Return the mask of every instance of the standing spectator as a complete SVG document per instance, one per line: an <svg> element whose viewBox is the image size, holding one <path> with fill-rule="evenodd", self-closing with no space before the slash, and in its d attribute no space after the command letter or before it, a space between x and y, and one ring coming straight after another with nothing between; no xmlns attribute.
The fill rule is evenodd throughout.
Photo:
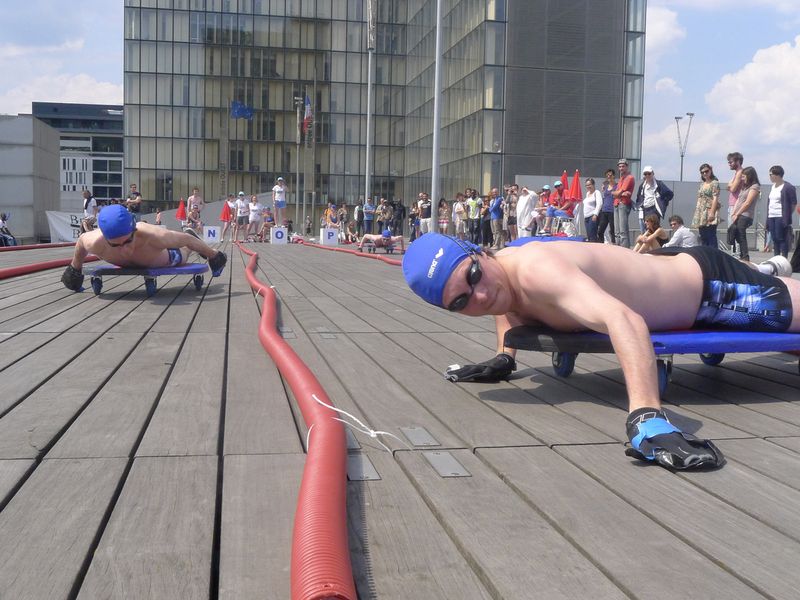
<svg viewBox="0 0 800 600"><path fill-rule="evenodd" d="M354 208L353 215L356 226L356 235L360 237L363 235L364 225L364 213L363 200L360 198Z"/></svg>
<svg viewBox="0 0 800 600"><path fill-rule="evenodd" d="M453 219L455 234L458 239L462 240L466 240L467 228L467 209L464 200L464 194L460 192L455 195L457 196L453 205Z"/></svg>
<svg viewBox="0 0 800 600"><path fill-rule="evenodd" d="M490 206L489 195L482 197L480 212L480 232L481 238L480 243L483 247L485 249L493 245L493 240L492 236Z"/></svg>
<svg viewBox="0 0 800 600"><path fill-rule="evenodd" d="M588 242L599 242L598 235L598 222L603 203L603 196L596 188L595 181L592 177L585 180L586 191L586 195L583 201L584 219Z"/></svg>
<svg viewBox="0 0 800 600"><path fill-rule="evenodd" d="M406 209L403 203L402 199L397 199L393 208L393 231L395 235L403 235L403 224L406 218Z"/></svg>
<svg viewBox="0 0 800 600"><path fill-rule="evenodd" d="M427 193L422 192L419 195L418 207L419 213L418 217L420 222L419 227L419 234L420 236L433 231L432 226L432 201Z"/></svg>
<svg viewBox="0 0 800 600"><path fill-rule="evenodd" d="M734 172L727 186L728 196L728 208L727 212L728 224L732 224L733 211L738 199L743 186L742 172L743 170L743 155L738 152L732 152L727 155L728 168Z"/></svg>
<svg viewBox="0 0 800 600"><path fill-rule="evenodd" d="M349 212L345 203L344 203L337 209L337 217L339 225L340 231L340 239L346 242L346 236L348 227L349 219Z"/></svg>
<svg viewBox="0 0 800 600"><path fill-rule="evenodd" d="M523 186L516 205L516 220L519 237L531 237L533 234L535 211L536 206L539 202L539 198L537 194L531 191L525 186Z"/></svg>
<svg viewBox="0 0 800 600"><path fill-rule="evenodd" d="M338 221L337 208L334 203L329 201L328 205L323 214L324 222L326 228L338 228Z"/></svg>
<svg viewBox="0 0 800 600"><path fill-rule="evenodd" d="M394 218L394 211L392 205L384 198L380 207L380 215L383 223L381 227L378 228L378 231L382 232L387 229L391 230L392 225Z"/></svg>
<svg viewBox="0 0 800 600"><path fill-rule="evenodd" d="M469 239L473 244L478 244L480 239L480 229L479 222L480 208L481 204L477 197L475 190L467 187L465 203L467 209L468 221L467 223Z"/></svg>
<svg viewBox="0 0 800 600"><path fill-rule="evenodd" d="M697 246L697 239L694 233L684 225L684 219L679 215L673 215L670 219L670 226L672 230L672 236L669 241L664 244L664 247L680 247L684 248Z"/></svg>
<svg viewBox="0 0 800 600"><path fill-rule="evenodd" d="M627 248L631 248L630 237L630 230L629 217L632 207L632 196L635 185L634 177L629 172L629 166L626 159L620 159L617 166L619 171L619 180L612 194L614 198L615 214L615 226L617 233L619 244Z"/></svg>
<svg viewBox="0 0 800 600"><path fill-rule="evenodd" d="M731 215L731 223L728 230L728 236L729 246L733 247L733 243L737 243L740 250L740 259L750 261L748 243L746 235L746 231L753 222L754 210L760 196L760 183L756 172L753 167L742 168L742 187Z"/></svg>
<svg viewBox="0 0 800 600"><path fill-rule="evenodd" d="M81 233L87 232L93 230L97 220L97 214L99 210L96 200L90 190L84 190L82 194L83 196L83 218L80 223L81 229Z"/></svg>
<svg viewBox="0 0 800 600"><path fill-rule="evenodd" d="M305 234L306 236L310 236L312 231L312 227L313 221L311 215L307 215L305 221ZM363 225L363 220L362 223Z"/></svg>
<svg viewBox="0 0 800 600"><path fill-rule="evenodd" d="M233 194L229 194L225 201L228 208L228 219L223 218L225 214L224 209L219 219L223 222L223 226L221 234L221 241L225 242L225 234L230 228L231 232L231 238L236 228L237 213L236 206L236 201Z"/></svg>
<svg viewBox="0 0 800 600"><path fill-rule="evenodd" d="M673 191L662 182L655 178L653 167L647 165L642 172L644 179L638 188L635 205L639 212L640 219L642 219L641 229L644 230L644 226L643 219L650 214L657 214L662 220L666 213L666 209L674 195Z"/></svg>
<svg viewBox="0 0 800 600"><path fill-rule="evenodd" d="M162 214L160 208L156 207L155 218L155 223L158 227L162 225Z"/></svg>
<svg viewBox="0 0 800 600"><path fill-rule="evenodd" d="M243 237L242 241L245 242L247 238L247 233L249 226L249 203L246 198L244 192L240 191L235 203L236 213L236 223L234 227L233 237L235 242L239 240L239 231L243 232Z"/></svg>
<svg viewBox="0 0 800 600"><path fill-rule="evenodd" d="M0 213L0 246L6 247L9 246L15 246L19 244L10 231L7 225L10 215L6 213Z"/></svg>
<svg viewBox="0 0 800 600"><path fill-rule="evenodd" d="M518 232L517 213L516 209L519 199L519 187L515 184L511 186L510 191L503 208L504 214L504 232L507 236L507 241L512 242L518 238Z"/></svg>
<svg viewBox="0 0 800 600"><path fill-rule="evenodd" d="M283 224L284 212L286 205L288 188L284 179L285 178L279 176L277 179L275 184L272 189L272 196L274 211L274 215L276 224Z"/></svg>
<svg viewBox="0 0 800 600"><path fill-rule="evenodd" d="M410 210L409 219L409 228L410 232L409 237L409 241L412 242L418 237L419 219L418 217L419 213L419 209L417 205L413 204Z"/></svg>
<svg viewBox="0 0 800 600"><path fill-rule="evenodd" d="M386 199L382 196L376 206L375 213L375 222L376 228L379 233L382 232L385 226L384 215L384 208L386 204Z"/></svg>
<svg viewBox="0 0 800 600"><path fill-rule="evenodd" d="M198 214L201 214L204 207L204 201L201 195L198 187L194 187L192 191L192 195L187 199L187 204L189 212L194 208L197 210Z"/></svg>
<svg viewBox="0 0 800 600"><path fill-rule="evenodd" d="M450 214L450 208L445 198L440 198L438 206L438 232L444 235L448 234Z"/></svg>
<svg viewBox="0 0 800 600"><path fill-rule="evenodd" d="M797 202L796 190L792 184L783 180L784 170L779 164L770 168L769 174L772 185L769 195L769 199L767 219L767 231L771 233L773 246L773 254L788 257L793 215Z"/></svg>
<svg viewBox="0 0 800 600"><path fill-rule="evenodd" d="M130 186L129 196L126 198L125 205L129 213L133 215L135 223L139 221L139 214L141 211L141 204L142 200L141 195L137 190L137 184L133 183Z"/></svg>
<svg viewBox="0 0 800 600"><path fill-rule="evenodd" d="M367 198L363 208L364 214L364 234L373 234L373 222L375 218L376 209L372 202L371 198Z"/></svg>
<svg viewBox="0 0 800 600"><path fill-rule="evenodd" d="M253 236L254 238L258 235L262 228L264 206L259 201L257 195L252 195L248 206L249 210L248 219L248 228L246 237Z"/></svg>
<svg viewBox="0 0 800 600"><path fill-rule="evenodd" d="M713 168L707 163L700 165L701 184L698 192L696 206L691 224L693 228L697 228L700 238L700 245L715 248L718 248L717 229L719 221L719 215L720 205L719 201L720 189L719 181L713 172Z"/></svg>
<svg viewBox="0 0 800 600"><path fill-rule="evenodd" d="M615 218L615 213L613 192L616 187L615 172L612 168L605 171L605 180L602 187L602 205L598 220L598 227L597 234L598 242L603 243L616 244L614 216Z"/></svg>
<svg viewBox="0 0 800 600"><path fill-rule="evenodd" d="M800 234L797 237L797 242L792 257L790 261L792 268L793 272L796 272L800 271ZM800 215L800 205L799 203L795 211Z"/></svg>
<svg viewBox="0 0 800 600"><path fill-rule="evenodd" d="M502 207L503 201L503 196L499 195L498 188L491 188L489 196L489 205L488 210L490 222L490 229L493 242L491 247L498 250L503 247L502 230L503 211Z"/></svg>

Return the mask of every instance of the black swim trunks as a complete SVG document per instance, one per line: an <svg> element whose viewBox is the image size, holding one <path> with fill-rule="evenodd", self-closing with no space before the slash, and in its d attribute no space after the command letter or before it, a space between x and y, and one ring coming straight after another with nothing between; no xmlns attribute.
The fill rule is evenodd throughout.
<svg viewBox="0 0 800 600"><path fill-rule="evenodd" d="M659 248L650 253L656 255L676 255L682 253L692 256L700 266L704 281L703 294L694 326L698 328L721 328L750 331L784 332L790 327L793 315L791 297L786 284L778 278L760 272L716 248L697 246L688 248Z"/></svg>
<svg viewBox="0 0 800 600"><path fill-rule="evenodd" d="M169 266L173 267L178 266L183 262L183 258L182 254L180 250L175 248L167 248L169 260Z"/></svg>

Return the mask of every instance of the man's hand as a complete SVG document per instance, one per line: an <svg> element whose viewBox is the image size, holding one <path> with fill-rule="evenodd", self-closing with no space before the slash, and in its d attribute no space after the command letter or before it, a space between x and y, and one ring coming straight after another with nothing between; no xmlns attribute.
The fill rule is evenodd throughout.
<svg viewBox="0 0 800 600"><path fill-rule="evenodd" d="M62 282L66 288L79 293L83 289L82 285L84 280L84 276L81 270L75 268L68 264L61 278Z"/></svg>
<svg viewBox="0 0 800 600"><path fill-rule="evenodd" d="M445 372L445 378L453 382L466 382L470 381L491 383L500 381L507 378L516 368L516 364L514 359L511 355L504 353L500 353L491 359L475 365L451 365Z"/></svg>
<svg viewBox="0 0 800 600"><path fill-rule="evenodd" d="M626 455L643 460L655 461L662 466L678 470L721 467L726 461L720 450L709 440L703 440L681 431L669 422L664 412L653 408L641 408L630 414L626 422L626 430L632 447L625 450Z"/></svg>

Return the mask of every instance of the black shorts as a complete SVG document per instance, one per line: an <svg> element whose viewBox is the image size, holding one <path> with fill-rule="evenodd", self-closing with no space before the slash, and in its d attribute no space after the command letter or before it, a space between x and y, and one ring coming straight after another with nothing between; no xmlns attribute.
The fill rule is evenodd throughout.
<svg viewBox="0 0 800 600"><path fill-rule="evenodd" d="M249 215L246 215L242 216L238 216L237 219L237 225L241 226L245 226L249 224Z"/></svg>
<svg viewBox="0 0 800 600"><path fill-rule="evenodd" d="M784 332L790 327L793 314L791 296L785 283L776 277L762 273L716 248L700 246L686 248L659 248L650 253L657 255L675 255L684 253L693 257L700 266L704 282L702 298L694 326L698 328L722 328L746 331Z"/></svg>

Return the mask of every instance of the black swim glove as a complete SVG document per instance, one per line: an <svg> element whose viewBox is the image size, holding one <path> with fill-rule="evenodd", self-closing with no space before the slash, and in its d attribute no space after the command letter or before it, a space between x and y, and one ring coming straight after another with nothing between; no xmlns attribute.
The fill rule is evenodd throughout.
<svg viewBox="0 0 800 600"><path fill-rule="evenodd" d="M491 359L475 365L452 365L447 368L444 374L445 378L453 382L497 382L507 378L516 368L516 364L514 359L511 355L504 353L500 353Z"/></svg>
<svg viewBox="0 0 800 600"><path fill-rule="evenodd" d="M720 450L709 440L704 440L683 432L669 422L664 412L653 408L642 408L631 413L626 420L626 431L632 446L624 451L626 455L642 460L654 461L664 467L681 470L690 469L715 468L724 465L726 461Z"/></svg>
<svg viewBox="0 0 800 600"><path fill-rule="evenodd" d="M218 251L214 256L208 259L208 263L214 277L220 276L225 266L227 261L227 257L224 252Z"/></svg>
<svg viewBox="0 0 800 600"><path fill-rule="evenodd" d="M76 292L82 291L82 285L84 280L84 276L81 270L73 268L71 264L66 267L66 268L61 278L61 280L65 287Z"/></svg>

